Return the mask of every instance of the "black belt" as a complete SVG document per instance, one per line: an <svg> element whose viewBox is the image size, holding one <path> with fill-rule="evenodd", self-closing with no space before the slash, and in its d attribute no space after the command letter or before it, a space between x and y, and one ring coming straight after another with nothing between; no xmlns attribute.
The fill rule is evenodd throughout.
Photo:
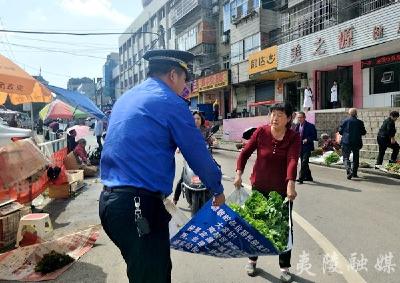
<svg viewBox="0 0 400 283"><path fill-rule="evenodd" d="M147 196L162 199L160 200L164 200L165 198L165 196L159 192L153 192L142 188L138 188L130 186L109 187L106 186L104 186L103 190L109 192L116 192L131 193L140 196Z"/></svg>

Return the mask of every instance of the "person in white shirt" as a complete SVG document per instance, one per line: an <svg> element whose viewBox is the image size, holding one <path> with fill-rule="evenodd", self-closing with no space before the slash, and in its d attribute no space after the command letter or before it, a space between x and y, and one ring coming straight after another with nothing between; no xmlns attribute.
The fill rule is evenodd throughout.
<svg viewBox="0 0 400 283"><path fill-rule="evenodd" d="M307 86L304 91L304 98L303 107L304 111L309 111L311 108L313 103L312 100L312 91L310 87L308 86Z"/></svg>
<svg viewBox="0 0 400 283"><path fill-rule="evenodd" d="M102 120L98 119L97 118L95 123L94 130L94 134L96 137L99 149L100 150L102 150L102 142L101 140L104 129L104 125Z"/></svg>
<svg viewBox="0 0 400 283"><path fill-rule="evenodd" d="M338 98L338 94L337 83L335 80L331 89L331 98L332 108L337 108Z"/></svg>

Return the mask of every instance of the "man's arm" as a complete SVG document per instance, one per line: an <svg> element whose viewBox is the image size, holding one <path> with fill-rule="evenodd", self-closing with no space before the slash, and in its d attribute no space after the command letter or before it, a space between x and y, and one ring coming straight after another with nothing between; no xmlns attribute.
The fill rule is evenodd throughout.
<svg viewBox="0 0 400 283"><path fill-rule="evenodd" d="M361 124L361 134L362 136L366 135L367 132L366 131L365 127L364 122L360 120Z"/></svg>
<svg viewBox="0 0 400 283"><path fill-rule="evenodd" d="M346 120L344 120L343 122L342 120L340 127L339 126L339 131L338 131L340 135L344 136L343 135L343 131L345 127Z"/></svg>
<svg viewBox="0 0 400 283"><path fill-rule="evenodd" d="M189 110L186 105L176 104L171 110L168 123L173 139L180 150L191 169L198 175L207 188L211 190L214 196L223 193L223 187L221 182L222 176L221 171L212 158L206 146L204 139L199 130L195 127L194 120Z"/></svg>

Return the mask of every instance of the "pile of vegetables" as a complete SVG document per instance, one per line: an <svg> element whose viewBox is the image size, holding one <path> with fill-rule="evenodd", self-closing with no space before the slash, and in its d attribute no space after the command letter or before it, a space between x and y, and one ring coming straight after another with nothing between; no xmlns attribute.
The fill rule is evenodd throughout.
<svg viewBox="0 0 400 283"><path fill-rule="evenodd" d="M324 160L326 165L328 166L339 161L340 160L340 156L335 152L332 152L332 153L327 156L326 156Z"/></svg>
<svg viewBox="0 0 400 283"><path fill-rule="evenodd" d="M385 168L387 171L396 173L400 174L400 163L388 163L385 167Z"/></svg>
<svg viewBox="0 0 400 283"><path fill-rule="evenodd" d="M73 262L75 260L70 256L65 254L61 254L53 250L51 252L44 255L43 254L43 258L39 261L35 267L35 272L41 272L42 274L46 274L52 272L65 266Z"/></svg>
<svg viewBox="0 0 400 283"><path fill-rule="evenodd" d="M281 196L276 192L269 192L268 199L259 192L254 190L250 196L246 201L243 207L237 204L229 204L229 206L253 227L273 243L279 251L283 251L286 249L289 231L288 226L288 218L289 216L288 207Z"/></svg>

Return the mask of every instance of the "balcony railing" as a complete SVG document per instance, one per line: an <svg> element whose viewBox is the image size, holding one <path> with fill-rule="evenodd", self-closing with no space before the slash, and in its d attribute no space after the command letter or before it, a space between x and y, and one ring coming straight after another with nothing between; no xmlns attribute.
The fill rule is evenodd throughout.
<svg viewBox="0 0 400 283"><path fill-rule="evenodd" d="M400 3L400 0L363 0L361 1L360 2L360 15L363 15L377 10L388 6L393 4Z"/></svg>

